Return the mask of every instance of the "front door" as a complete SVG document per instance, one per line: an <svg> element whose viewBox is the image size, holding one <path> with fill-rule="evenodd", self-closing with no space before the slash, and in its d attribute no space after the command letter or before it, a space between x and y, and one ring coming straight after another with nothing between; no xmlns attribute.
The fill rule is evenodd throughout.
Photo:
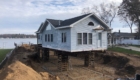
<svg viewBox="0 0 140 80"><path fill-rule="evenodd" d="M101 47L102 45L102 34L100 33L98 33L98 47Z"/></svg>

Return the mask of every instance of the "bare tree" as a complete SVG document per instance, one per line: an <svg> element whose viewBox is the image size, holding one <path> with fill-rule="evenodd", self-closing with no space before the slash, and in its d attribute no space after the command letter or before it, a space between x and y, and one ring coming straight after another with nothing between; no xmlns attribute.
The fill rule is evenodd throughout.
<svg viewBox="0 0 140 80"><path fill-rule="evenodd" d="M126 22L124 23L125 25L123 26L127 27L127 25L130 29L130 30L132 34L132 28L135 22L135 18L132 18L131 16L131 20L129 16L125 14L120 14L118 11L118 16L119 16L121 21Z"/></svg>
<svg viewBox="0 0 140 80"><path fill-rule="evenodd" d="M138 31L137 29L139 36L138 37L140 40L140 18L139 20L140 14L140 1L138 0L123 0L120 6L119 7L118 15L122 17L120 18L124 18L125 23L126 22L126 18L125 20L126 17L129 22L127 22L127 25L129 23L129 26L132 31L132 27L134 23L138 28L137 27Z"/></svg>
<svg viewBox="0 0 140 80"><path fill-rule="evenodd" d="M114 2L110 2L112 3L102 3L99 5L94 5L90 10L89 6L88 8L84 8L82 11L82 14L93 13L97 15L104 21L105 21L105 23L109 24L111 28L111 22L112 24L113 20L115 17L116 16L118 7L117 6Z"/></svg>

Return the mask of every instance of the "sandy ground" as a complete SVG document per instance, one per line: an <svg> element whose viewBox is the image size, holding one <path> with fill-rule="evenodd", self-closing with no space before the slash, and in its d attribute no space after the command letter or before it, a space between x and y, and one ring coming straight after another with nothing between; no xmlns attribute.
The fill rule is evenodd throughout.
<svg viewBox="0 0 140 80"><path fill-rule="evenodd" d="M23 80L59 80L60 77L60 80L115 80L113 79L118 78L123 77L121 78L128 77L134 77L134 74L127 74L127 72L125 73L119 73L123 75L120 75L116 74L116 71L126 71L125 68L128 65L134 65L132 66L136 69L136 73L140 73L140 57L135 55L128 55L120 53L110 52L105 53L107 54L100 54L95 56L94 65L95 66L85 67L84 66L84 61L83 57L74 57L70 56L68 71L60 71L57 67L58 65L57 60L57 56L53 55L53 51L52 53L51 51L50 60L46 62L39 62L41 63L32 60L27 57L29 55L31 55L35 53L35 52L23 49L22 49L18 51L17 51L8 62L4 69L0 70L0 79L3 80ZM122 60L128 60L130 61L126 62L123 68L117 68L123 65L120 63L124 61Z"/></svg>

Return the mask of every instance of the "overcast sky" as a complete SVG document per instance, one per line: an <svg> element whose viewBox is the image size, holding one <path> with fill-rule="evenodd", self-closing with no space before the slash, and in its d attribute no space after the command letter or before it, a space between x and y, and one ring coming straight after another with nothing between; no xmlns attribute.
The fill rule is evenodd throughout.
<svg viewBox="0 0 140 80"><path fill-rule="evenodd" d="M41 22L45 21L46 18L58 19L62 19L62 20L73 17L80 15L83 8L87 7L91 7L95 4L98 4L104 1L104 0L4 0L0 0L0 34L11 33L21 33L30 34L34 34L34 33L39 27L41 23ZM122 22L121 24L117 18L116 20L114 20L112 27L114 32L115 31L119 31L117 30L121 29L121 32L130 32L130 31L129 27L127 27L123 28ZM105 0L105 1L105 2L109 2L113 1L118 4L119 4L123 1L121 0Z"/></svg>

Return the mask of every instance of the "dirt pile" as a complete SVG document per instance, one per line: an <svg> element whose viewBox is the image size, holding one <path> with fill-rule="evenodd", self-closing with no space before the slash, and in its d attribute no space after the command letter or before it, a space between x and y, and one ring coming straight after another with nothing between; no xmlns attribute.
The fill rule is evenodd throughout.
<svg viewBox="0 0 140 80"><path fill-rule="evenodd" d="M3 80L48 80L52 79L50 80L59 80L58 76L57 78L56 76L55 79L54 78L54 76L53 79L51 78L52 76L50 75L46 72L42 72L38 73L31 68L27 66L19 61L16 61L12 63L12 64L5 68L0 72L0 79Z"/></svg>
<svg viewBox="0 0 140 80"><path fill-rule="evenodd" d="M136 72L136 67L132 65L128 62L130 62L130 59L124 56L117 55L113 53L100 54L96 53L94 54L95 58L95 62L98 63L106 65L112 67L116 69L116 72L115 73L119 75L126 75L124 74L130 75L134 75Z"/></svg>

